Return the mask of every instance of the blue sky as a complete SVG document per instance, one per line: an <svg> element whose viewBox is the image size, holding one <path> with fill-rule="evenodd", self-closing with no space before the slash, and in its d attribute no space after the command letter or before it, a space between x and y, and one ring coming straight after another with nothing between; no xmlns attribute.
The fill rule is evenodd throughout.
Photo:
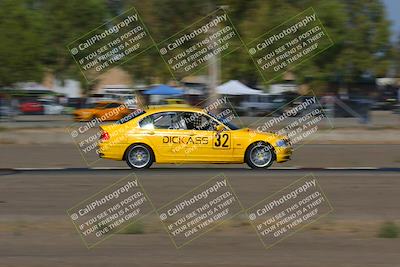
<svg viewBox="0 0 400 267"><path fill-rule="evenodd" d="M391 26L392 34L392 41L393 41L397 40L397 36L399 36L400 32L400 1L398 0L383 0L384 4L385 4L387 13L389 18L392 22L392 28Z"/></svg>

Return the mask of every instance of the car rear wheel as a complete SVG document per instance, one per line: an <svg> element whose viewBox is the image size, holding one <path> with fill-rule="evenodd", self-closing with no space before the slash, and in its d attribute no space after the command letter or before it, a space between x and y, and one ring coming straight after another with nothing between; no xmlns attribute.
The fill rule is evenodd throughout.
<svg viewBox="0 0 400 267"><path fill-rule="evenodd" d="M154 161L154 155L152 149L148 146L144 144L135 144L128 148L127 153L126 151L125 159L128 165L129 166L133 169L145 169L150 167Z"/></svg>
<svg viewBox="0 0 400 267"><path fill-rule="evenodd" d="M245 157L245 161L248 165L250 167L253 169L258 169L267 168L271 166L275 158L275 155L273 147L269 144L264 142L258 142L250 145L246 151Z"/></svg>

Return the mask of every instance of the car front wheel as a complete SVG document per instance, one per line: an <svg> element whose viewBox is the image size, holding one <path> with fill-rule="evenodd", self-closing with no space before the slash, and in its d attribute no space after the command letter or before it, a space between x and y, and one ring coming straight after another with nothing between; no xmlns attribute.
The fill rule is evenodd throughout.
<svg viewBox="0 0 400 267"><path fill-rule="evenodd" d="M135 144L130 147L127 151L125 157L125 159L128 165L129 166L133 169L145 169L150 167L154 161L154 155L152 149L148 146L144 144Z"/></svg>
<svg viewBox="0 0 400 267"><path fill-rule="evenodd" d="M271 145L264 142L258 142L250 145L246 151L245 157L245 161L248 165L250 167L253 169L258 169L267 168L271 166L275 158L275 155L273 147Z"/></svg>

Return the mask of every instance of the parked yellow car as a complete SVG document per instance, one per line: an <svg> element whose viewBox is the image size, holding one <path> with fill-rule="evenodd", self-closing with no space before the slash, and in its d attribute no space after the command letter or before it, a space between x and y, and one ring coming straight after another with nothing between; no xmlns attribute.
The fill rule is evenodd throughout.
<svg viewBox="0 0 400 267"><path fill-rule="evenodd" d="M89 108L78 109L73 112L75 122L76 121L89 121L97 118L102 121L109 121L118 120L124 117L132 112L124 103L116 101L103 101L96 103L93 107Z"/></svg>
<svg viewBox="0 0 400 267"><path fill-rule="evenodd" d="M160 163L246 163L252 168L267 168L274 162L284 162L290 159L292 151L288 138L273 133L259 132L246 128L240 129L233 124L219 119L214 115L197 108L177 107L164 107L138 111L131 114L116 124L100 126L102 132L99 144L99 154L101 158L117 160L125 160L131 168L140 169L150 167L153 162Z"/></svg>

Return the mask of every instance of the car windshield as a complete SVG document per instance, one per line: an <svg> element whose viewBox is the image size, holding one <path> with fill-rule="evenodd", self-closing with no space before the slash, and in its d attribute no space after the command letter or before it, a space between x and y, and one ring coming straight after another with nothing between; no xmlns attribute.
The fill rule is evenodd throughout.
<svg viewBox="0 0 400 267"><path fill-rule="evenodd" d="M218 118L217 116L210 112L208 112L208 116L209 115L218 121L221 122L227 126L232 130L236 130L240 129L240 128L231 122L230 122L228 118Z"/></svg>
<svg viewBox="0 0 400 267"><path fill-rule="evenodd" d="M102 109L106 107L108 107L106 106L110 104L108 103L98 103L93 107L97 109Z"/></svg>
<svg viewBox="0 0 400 267"><path fill-rule="evenodd" d="M90 108L94 108L96 105L96 103L85 103L82 108L86 108L89 109Z"/></svg>
<svg viewBox="0 0 400 267"><path fill-rule="evenodd" d="M145 112L145 111L141 109L138 109L136 110L122 118L115 123L119 124L123 124L147 112Z"/></svg>

